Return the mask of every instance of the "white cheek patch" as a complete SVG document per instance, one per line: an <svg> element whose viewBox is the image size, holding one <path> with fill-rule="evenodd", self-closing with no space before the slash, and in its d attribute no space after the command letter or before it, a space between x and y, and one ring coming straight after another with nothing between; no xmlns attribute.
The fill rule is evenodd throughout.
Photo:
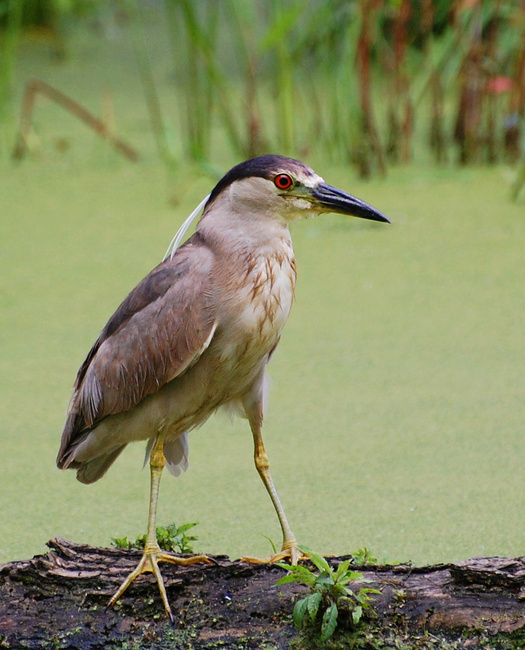
<svg viewBox="0 0 525 650"><path fill-rule="evenodd" d="M299 198L294 198L292 202L293 204L294 209L301 211L311 210L313 208L313 204L309 201L305 199Z"/></svg>

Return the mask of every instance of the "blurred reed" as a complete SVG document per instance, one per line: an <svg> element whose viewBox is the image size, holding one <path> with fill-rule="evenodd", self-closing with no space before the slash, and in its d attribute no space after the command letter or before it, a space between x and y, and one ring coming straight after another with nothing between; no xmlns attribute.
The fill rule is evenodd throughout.
<svg viewBox="0 0 525 650"><path fill-rule="evenodd" d="M207 159L214 127L224 129L233 154L244 158L270 149L297 156L317 152L332 159L353 162L363 177L386 172L389 164L411 162L418 147L414 140L425 128L428 155L437 163L477 164L504 161L515 163L523 154L522 134L525 103L525 2L513 0L486 2L479 0L311 0L307 3L294 0L252 1L166 0L177 78L188 125L184 135L187 154L194 159Z"/></svg>
<svg viewBox="0 0 525 650"><path fill-rule="evenodd" d="M269 150L299 156L315 155L355 165L361 177L387 173L388 166L424 159L439 163L473 164L503 162L518 165L524 158L525 64L525 0L220 0L161 0L147 4L147 11L158 11L169 36L179 109L182 117L174 134L186 159L208 169L215 155L214 147L219 140L233 158L246 158ZM137 55L138 68L160 157L172 168L177 162L164 114L173 109L160 103L142 24L145 4L139 0L120 0L113 5L128 15ZM25 9L46 0L0 0L0 110L7 111L14 59ZM71 15L76 0L62 0ZM103 5L102 0L91 0L92 12Z"/></svg>

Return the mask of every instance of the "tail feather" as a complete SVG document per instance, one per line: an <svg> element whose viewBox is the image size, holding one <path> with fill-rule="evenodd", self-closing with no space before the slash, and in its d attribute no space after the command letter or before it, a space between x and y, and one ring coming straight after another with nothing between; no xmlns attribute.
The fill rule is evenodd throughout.
<svg viewBox="0 0 525 650"><path fill-rule="evenodd" d="M164 453L168 470L173 476L177 477L188 468L188 460L189 450L188 433L185 432L175 439L165 442L164 447Z"/></svg>
<svg viewBox="0 0 525 650"><path fill-rule="evenodd" d="M177 477L188 468L188 459L189 451L188 432L185 432L175 439L171 439L164 442L163 453L166 460L166 465L168 470L173 476ZM144 467L149 461L156 437L153 437L149 439L146 449Z"/></svg>
<svg viewBox="0 0 525 650"><path fill-rule="evenodd" d="M76 477L81 483L88 484L92 483L100 479L107 471L127 445L124 444L107 454L94 458L88 461L78 463L73 462L69 466L78 468Z"/></svg>

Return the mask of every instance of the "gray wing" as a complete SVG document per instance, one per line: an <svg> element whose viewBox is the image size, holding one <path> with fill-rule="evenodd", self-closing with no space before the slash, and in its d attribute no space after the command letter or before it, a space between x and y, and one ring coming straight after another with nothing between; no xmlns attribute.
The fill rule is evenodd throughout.
<svg viewBox="0 0 525 650"><path fill-rule="evenodd" d="M70 452L81 438L105 417L130 410L142 400L182 373L196 361L211 342L216 326L213 296L212 269L213 255L197 234L176 252L174 258L165 261L144 278L122 303L101 333L78 372L57 459L58 468L66 468L70 463Z"/></svg>

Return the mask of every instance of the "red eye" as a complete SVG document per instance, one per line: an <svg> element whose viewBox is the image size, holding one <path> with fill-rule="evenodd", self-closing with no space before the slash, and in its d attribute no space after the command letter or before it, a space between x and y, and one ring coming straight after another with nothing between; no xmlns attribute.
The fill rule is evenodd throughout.
<svg viewBox="0 0 525 650"><path fill-rule="evenodd" d="M286 190L292 187L293 183L292 179L289 175L282 173L284 174L279 174L274 178L274 183L277 188L282 190Z"/></svg>

